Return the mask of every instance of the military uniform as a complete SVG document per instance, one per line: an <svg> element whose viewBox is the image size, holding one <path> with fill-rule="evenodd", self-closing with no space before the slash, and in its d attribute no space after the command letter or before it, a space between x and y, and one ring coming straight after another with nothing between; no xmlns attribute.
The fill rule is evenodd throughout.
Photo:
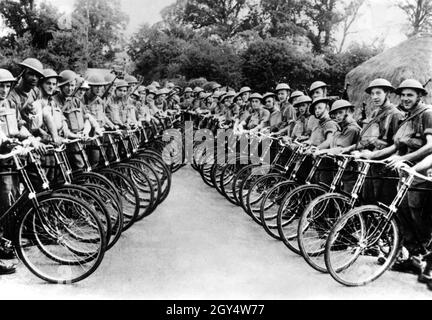
<svg viewBox="0 0 432 320"><path fill-rule="evenodd" d="M254 110L248 117L245 121L246 121L246 127L248 130L253 129L263 123L264 123L264 127L270 126L269 125L270 115L269 111L263 108L259 110Z"/></svg>
<svg viewBox="0 0 432 320"><path fill-rule="evenodd" d="M325 141L328 134L333 134L339 130L339 127L335 121L333 120L328 116L329 117L324 117L320 119L318 119L318 126L317 126L313 129L311 133L310 140L312 146L319 146Z"/></svg>
<svg viewBox="0 0 432 320"><path fill-rule="evenodd" d="M27 105L32 103L37 100L41 97L41 93L39 89L38 88L34 88L32 89L28 92L24 92L21 87L22 86L16 86L10 93L8 97L8 101L9 100L15 105L16 105L19 111L23 110Z"/></svg>
<svg viewBox="0 0 432 320"><path fill-rule="evenodd" d="M423 244L430 242L432 231L432 226L431 215L427 210L432 204L430 191L420 191L410 190L402 206L401 215L401 219L406 225L405 229L406 235L408 241L415 240ZM399 129L394 137L394 143L399 153L403 155L414 152L425 145L427 135L432 135L432 107L420 102L418 105L408 112L407 119L414 115L416 115L413 119L404 122ZM430 184L420 179L416 179L411 188L431 188Z"/></svg>
<svg viewBox="0 0 432 320"><path fill-rule="evenodd" d="M279 107L281 114L282 120L279 126L279 130L280 130L287 127L288 126L291 128L288 132L288 136L290 136L296 120L297 119L296 115L296 111L294 107L287 101L286 101L279 103Z"/></svg>

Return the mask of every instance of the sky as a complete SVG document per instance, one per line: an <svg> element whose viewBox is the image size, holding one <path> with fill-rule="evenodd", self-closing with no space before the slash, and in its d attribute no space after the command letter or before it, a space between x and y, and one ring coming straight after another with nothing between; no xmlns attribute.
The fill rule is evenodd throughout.
<svg viewBox="0 0 432 320"><path fill-rule="evenodd" d="M403 33L403 28L406 23L406 19L400 9L396 8L394 0L366 0L360 12L358 19L352 28L353 33L347 38L347 46L351 41L363 42L370 45L376 38L384 38L386 47L391 47L396 45L406 39ZM161 20L160 11L167 6L175 2L175 0L120 0L122 6L122 10L130 16L130 22L126 34L130 35L137 31L138 27L144 23L152 24ZM47 1L58 7L62 11L66 13L72 11L73 5L73 0L38 0L35 2ZM335 36L340 39L340 33Z"/></svg>

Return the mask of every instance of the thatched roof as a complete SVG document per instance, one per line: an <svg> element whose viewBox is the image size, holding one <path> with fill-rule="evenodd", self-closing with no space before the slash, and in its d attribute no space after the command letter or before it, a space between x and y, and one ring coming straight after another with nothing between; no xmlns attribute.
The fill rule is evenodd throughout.
<svg viewBox="0 0 432 320"><path fill-rule="evenodd" d="M364 91L371 81L377 78L384 78L390 81L396 88L403 80L411 78L416 79L425 84L432 76L432 34L423 34L410 39L370 59L348 73L346 77L346 83L351 84L348 92L351 102L355 105L360 107L364 101L368 103L370 101L368 96ZM428 103L432 102L432 80L426 87L430 93L426 100ZM393 101L398 103L397 98L392 96Z"/></svg>

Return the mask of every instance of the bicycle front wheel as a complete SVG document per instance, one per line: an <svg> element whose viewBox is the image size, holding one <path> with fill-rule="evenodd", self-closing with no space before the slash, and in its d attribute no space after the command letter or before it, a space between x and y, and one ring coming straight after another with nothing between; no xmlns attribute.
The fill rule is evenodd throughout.
<svg viewBox="0 0 432 320"><path fill-rule="evenodd" d="M401 246L400 234L398 224L393 217L390 221L387 216L387 212L378 206L363 206L352 210L344 216L336 223L329 236L326 244L325 261L327 269L332 277L338 282L346 286L360 286L365 285L379 278L394 262Z"/></svg>
<svg viewBox="0 0 432 320"><path fill-rule="evenodd" d="M65 284L78 282L90 276L99 266L103 258L106 245L106 236L103 230L103 226L97 215L89 209L87 204L73 197L67 195L54 193L37 196L38 205L34 206L30 203L18 223L15 240L16 249L19 257L31 272L47 282Z"/></svg>

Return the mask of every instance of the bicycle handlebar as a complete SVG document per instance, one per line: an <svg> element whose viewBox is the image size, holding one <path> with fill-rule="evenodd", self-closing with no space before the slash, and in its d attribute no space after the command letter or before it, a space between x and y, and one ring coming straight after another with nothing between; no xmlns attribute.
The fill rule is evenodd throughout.
<svg viewBox="0 0 432 320"><path fill-rule="evenodd" d="M33 148L27 148L19 147L17 148L16 148L9 153L7 154L0 154L0 160L7 160L9 159L20 155L25 151L28 153L33 151L35 149Z"/></svg>

